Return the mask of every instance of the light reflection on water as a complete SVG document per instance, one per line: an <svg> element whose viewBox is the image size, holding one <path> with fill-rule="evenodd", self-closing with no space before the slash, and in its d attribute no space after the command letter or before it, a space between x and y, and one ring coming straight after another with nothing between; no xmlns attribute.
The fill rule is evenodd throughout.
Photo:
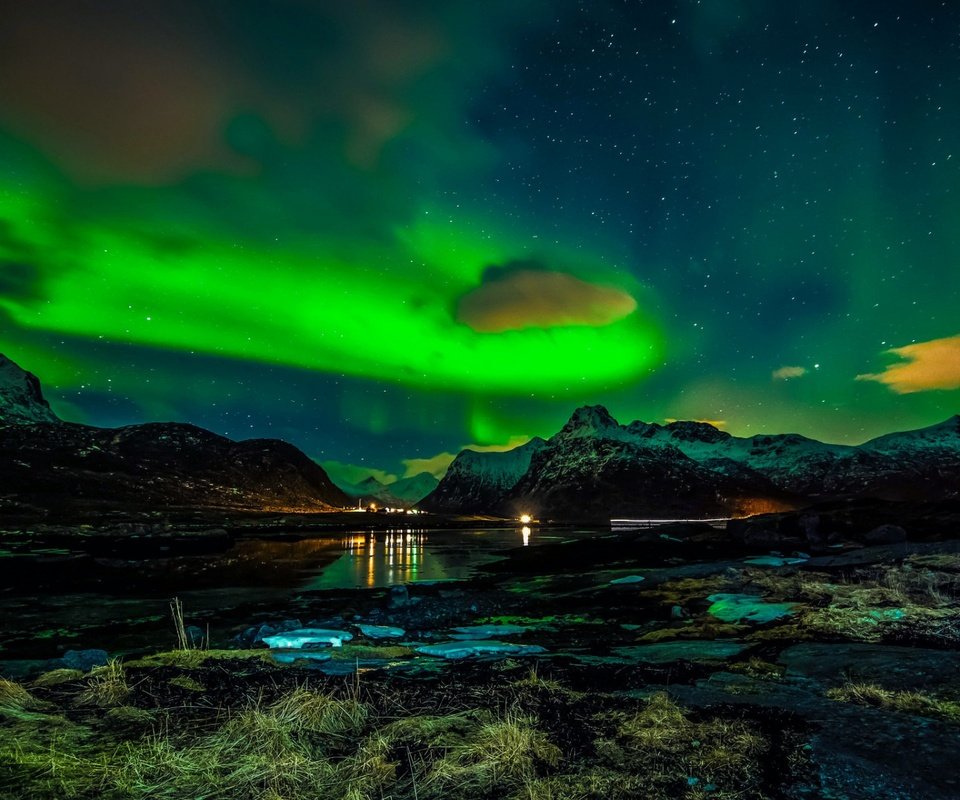
<svg viewBox="0 0 960 800"><path fill-rule="evenodd" d="M468 577L479 563L490 560L493 541L502 549L530 544L531 531L527 526L519 531L456 532L456 533L419 530L390 530L383 532L356 533L341 540L342 552L339 558L323 567L303 588L309 590L362 587L372 588L412 582L456 580Z"/></svg>
<svg viewBox="0 0 960 800"><path fill-rule="evenodd" d="M17 565L23 579L0 595L0 617L5 621L0 632L0 666L6 659L52 657L66 649L107 646L117 650L135 650L170 640L169 598L179 596L191 621L209 625L216 641L224 642L249 622L249 610L275 607L277 615L286 614L289 601L305 591L384 587L396 584L469 579L480 565L497 559L505 550L594 534L590 532L553 531L531 525L509 529L411 530L360 532L292 541L279 539L243 539L223 554L180 555L142 560L90 559L84 568L58 567L59 559L40 554L35 560Z"/></svg>

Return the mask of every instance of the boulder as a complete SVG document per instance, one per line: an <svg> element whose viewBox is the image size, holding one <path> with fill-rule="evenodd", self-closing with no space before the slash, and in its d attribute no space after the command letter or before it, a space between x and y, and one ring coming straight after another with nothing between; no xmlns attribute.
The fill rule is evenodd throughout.
<svg viewBox="0 0 960 800"><path fill-rule="evenodd" d="M900 526L892 524L883 524L871 530L865 534L864 539L865 543L871 545L894 544L906 541L907 537L906 531Z"/></svg>
<svg viewBox="0 0 960 800"><path fill-rule="evenodd" d="M106 665L109 659L107 651L100 649L87 649L85 650L68 650L60 660L60 665L62 668L79 670L85 673L93 669L94 667Z"/></svg>

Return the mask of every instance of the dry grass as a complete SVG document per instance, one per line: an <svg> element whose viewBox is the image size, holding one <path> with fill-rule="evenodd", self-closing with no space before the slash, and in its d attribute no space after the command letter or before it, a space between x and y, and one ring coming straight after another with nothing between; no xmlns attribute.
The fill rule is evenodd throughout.
<svg viewBox="0 0 960 800"><path fill-rule="evenodd" d="M187 669L195 669L203 666L211 661L238 660L246 660L261 661L275 665L268 649L234 650L210 650L189 649L167 651L153 654L126 662L127 668L148 668L160 666L175 666Z"/></svg>
<svg viewBox="0 0 960 800"><path fill-rule="evenodd" d="M733 672L744 674L752 678L762 680L776 680L782 677L785 672L785 667L781 665L771 663L756 657L751 657L747 661L734 663L729 665L728 669Z"/></svg>
<svg viewBox="0 0 960 800"><path fill-rule="evenodd" d="M106 665L93 668L87 680L87 684L83 691L77 696L77 705L84 705L104 707L111 707L120 705L128 698L132 691L127 681L125 668L119 659L110 659Z"/></svg>
<svg viewBox="0 0 960 800"><path fill-rule="evenodd" d="M19 683L2 678L0 678L0 709L9 710L19 710L28 709L36 707L38 703L28 690Z"/></svg>
<svg viewBox="0 0 960 800"><path fill-rule="evenodd" d="M33 686L46 688L60 685L82 679L84 674L81 670L64 668L50 671L42 674L35 679L32 684Z"/></svg>
<svg viewBox="0 0 960 800"><path fill-rule="evenodd" d="M948 640L955 640L960 619L960 576L945 569L954 563L954 556L922 556L902 564L858 569L841 580L826 574L801 572L789 575L757 570L744 570L744 578L749 588L770 597L802 603L805 607L797 621L798 631L808 636L837 637L859 641L879 641L891 627L909 625L913 631ZM771 638L754 635L750 638Z"/></svg>
<svg viewBox="0 0 960 800"><path fill-rule="evenodd" d="M834 700L887 709L920 716L940 718L956 722L960 720L960 702L943 699L918 692L908 691L889 690L874 684L858 683L849 683L844 686L828 690L827 696Z"/></svg>
<svg viewBox="0 0 960 800"><path fill-rule="evenodd" d="M364 728L369 713L367 707L355 698L335 699L331 696L304 688L300 688L287 695L271 707L270 713L286 727L297 732L303 731L337 737L356 737Z"/></svg>
<svg viewBox="0 0 960 800"><path fill-rule="evenodd" d="M748 722L694 716L659 694L633 713L611 712L596 718L592 699L581 719L588 758L578 751L563 754L532 709L549 709L552 726L559 708L575 709L584 699L534 671L521 680L475 696L473 704L457 692L445 697L453 713L421 714L403 706L398 696L380 692L365 698L357 685L328 693L303 685L267 702L261 694L232 709L207 709L202 705L144 710L131 705L158 683L147 678L120 704L105 710L102 705L120 695L107 687L127 685L122 669L113 662L88 676L86 687L65 690L86 697L85 709L65 697L65 707L81 724L38 712L11 720L0 716L0 798L95 800L389 800L625 800L629 798L758 798L752 788L765 744ZM0 684L11 704L29 704L32 696L21 686ZM689 775L717 785L708 791L688 783ZM15 794L4 793L5 786L16 786Z"/></svg>
<svg viewBox="0 0 960 800"><path fill-rule="evenodd" d="M652 795L661 792L689 797L696 787L712 786L713 797L733 797L758 786L762 775L761 761L768 745L757 730L744 721L719 718L697 720L676 704L663 692L650 697L643 709L635 713L615 715L613 736L597 741L597 751L603 764L630 774L645 776L648 782L647 792ZM691 778L693 782L677 783L680 776Z"/></svg>
<svg viewBox="0 0 960 800"><path fill-rule="evenodd" d="M449 797L453 791L468 796L485 794L496 788L498 792L527 785L536 778L540 765L555 767L561 759L562 752L547 739L546 735L535 727L533 720L516 712L509 712L502 718L488 721L471 730L463 742L453 747L426 772L423 786L432 795Z"/></svg>

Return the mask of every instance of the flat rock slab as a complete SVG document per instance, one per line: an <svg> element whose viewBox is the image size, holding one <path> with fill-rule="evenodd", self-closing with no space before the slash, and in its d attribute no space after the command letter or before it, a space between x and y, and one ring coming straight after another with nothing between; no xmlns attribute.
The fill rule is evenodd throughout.
<svg viewBox="0 0 960 800"><path fill-rule="evenodd" d="M906 690L932 688L945 684L960 685L960 652L867 643L801 643L785 649L777 659L788 669L788 674L823 681L830 685L838 685L848 681L875 683L885 688Z"/></svg>
<svg viewBox="0 0 960 800"><path fill-rule="evenodd" d="M436 644L426 645L416 648L418 653L453 660L486 656L520 656L541 654L546 652L545 648L535 645L527 645L489 640L459 640Z"/></svg>
<svg viewBox="0 0 960 800"><path fill-rule="evenodd" d="M750 622L758 624L764 624L792 615L795 604L789 603L768 603L761 597L752 595L719 593L711 595L707 598L712 604L708 609L708 613L721 620L728 623Z"/></svg>
<svg viewBox="0 0 960 800"><path fill-rule="evenodd" d="M305 628L292 630L274 635L263 637L262 641L272 649L301 649L308 645L319 646L340 646L343 642L353 640L353 635L346 631L330 629L319 629Z"/></svg>
<svg viewBox="0 0 960 800"><path fill-rule="evenodd" d="M619 657L624 658L631 662L638 662L660 664L682 661L713 661L724 660L738 655L749 646L736 641L714 640L685 640L615 648L614 653Z"/></svg>

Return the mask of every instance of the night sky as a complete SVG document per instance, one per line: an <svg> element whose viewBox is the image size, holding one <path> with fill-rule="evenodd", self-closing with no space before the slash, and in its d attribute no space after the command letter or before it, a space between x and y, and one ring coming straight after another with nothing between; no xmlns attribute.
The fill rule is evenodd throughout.
<svg viewBox="0 0 960 800"><path fill-rule="evenodd" d="M960 411L960 3L862 0L625 2L475 2L168 0L161 2L34 0L5 4L0 21L0 350L40 376L54 408L66 419L108 426L155 420L185 420L236 438L286 438L345 478L437 471L465 444L499 448L556 431L578 404L603 402L620 420L708 419L737 434L793 431L832 441L857 442L888 431L932 424Z"/></svg>

